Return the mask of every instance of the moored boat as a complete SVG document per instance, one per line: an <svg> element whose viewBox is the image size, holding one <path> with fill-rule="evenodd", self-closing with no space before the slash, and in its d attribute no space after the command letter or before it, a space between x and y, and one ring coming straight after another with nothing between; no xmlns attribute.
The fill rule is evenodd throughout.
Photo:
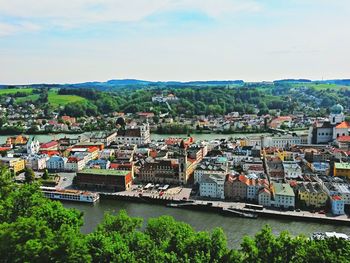
<svg viewBox="0 0 350 263"><path fill-rule="evenodd" d="M86 191L76 190L65 190L57 189L53 187L40 187L45 197L56 200L72 201L85 202L92 203L96 202L99 198L99 194Z"/></svg>

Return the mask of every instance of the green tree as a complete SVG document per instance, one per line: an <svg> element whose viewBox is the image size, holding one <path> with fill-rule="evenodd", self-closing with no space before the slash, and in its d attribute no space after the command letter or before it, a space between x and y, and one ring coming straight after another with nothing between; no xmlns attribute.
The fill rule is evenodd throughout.
<svg viewBox="0 0 350 263"><path fill-rule="evenodd" d="M35 178L35 174L33 170L30 168L25 168L24 176L25 178L25 182L30 183L34 182Z"/></svg>

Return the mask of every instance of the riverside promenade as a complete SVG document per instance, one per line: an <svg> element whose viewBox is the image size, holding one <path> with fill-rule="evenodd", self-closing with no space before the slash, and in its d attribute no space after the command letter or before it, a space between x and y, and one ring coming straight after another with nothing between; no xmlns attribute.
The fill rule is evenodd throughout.
<svg viewBox="0 0 350 263"><path fill-rule="evenodd" d="M247 214L253 214L259 217L264 217L277 219L284 219L300 221L305 221L322 223L340 225L345 225L350 226L350 218L346 215L338 216L334 216L327 214L312 213L308 211L281 211L273 209L265 208L262 210L258 210L245 208L246 203L206 200L195 200L190 198L191 188L186 188L176 187L168 190L161 196L155 191L140 191L134 188L132 190L114 193L100 193L101 199L112 199L151 204L166 205L174 208L196 210L218 213L222 213L223 211L232 210ZM235 216L234 212L231 216Z"/></svg>

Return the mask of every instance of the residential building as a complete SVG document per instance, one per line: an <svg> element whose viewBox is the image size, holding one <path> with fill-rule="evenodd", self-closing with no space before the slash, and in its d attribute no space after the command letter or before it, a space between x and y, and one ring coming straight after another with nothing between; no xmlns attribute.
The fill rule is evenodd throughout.
<svg viewBox="0 0 350 263"><path fill-rule="evenodd" d="M344 207L345 209L345 205L344 201L341 196L335 195L331 197L331 206L332 214L335 215L341 215L345 214Z"/></svg>
<svg viewBox="0 0 350 263"><path fill-rule="evenodd" d="M298 196L299 200L303 202L303 204L307 207L314 207L318 208L321 207L325 207L328 199L328 195L327 193L322 187L319 183L304 182L298 185Z"/></svg>
<svg viewBox="0 0 350 263"><path fill-rule="evenodd" d="M230 174L228 175L227 175L224 187L225 197L227 199L237 200L238 201L247 199L247 187L249 183L249 179L244 175L234 175Z"/></svg>
<svg viewBox="0 0 350 263"><path fill-rule="evenodd" d="M72 171L76 172L81 170L85 167L85 163L84 159L80 159L76 157L72 156L70 158L69 156L65 165L65 170L68 171Z"/></svg>
<svg viewBox="0 0 350 263"><path fill-rule="evenodd" d="M15 173L17 173L23 171L25 168L25 162L23 159L11 157L0 157L0 164L1 164L8 167L9 169Z"/></svg>
<svg viewBox="0 0 350 263"><path fill-rule="evenodd" d="M224 191L225 175L211 174L205 174L200 178L199 185L199 190L200 196L220 199L224 199L225 198Z"/></svg>
<svg viewBox="0 0 350 263"><path fill-rule="evenodd" d="M269 188L263 187L265 188L261 188L258 193L258 204L263 206L266 207L270 207L271 205L271 201L272 197L271 190L270 192Z"/></svg>
<svg viewBox="0 0 350 263"><path fill-rule="evenodd" d="M228 172L229 172L228 167L228 163L227 158L223 157L206 157L197 165L195 170L194 173L194 183L198 183L203 175L220 175L225 177Z"/></svg>
<svg viewBox="0 0 350 263"><path fill-rule="evenodd" d="M292 161L284 161L282 162L284 173L284 177L288 179L293 179L302 178L302 170L298 162Z"/></svg>
<svg viewBox="0 0 350 263"><path fill-rule="evenodd" d="M289 184L281 183L275 183L273 184L274 194L274 201L273 203L275 207L288 209L296 207L295 206L295 195L293 191L293 190Z"/></svg>
<svg viewBox="0 0 350 263"><path fill-rule="evenodd" d="M336 176L344 176L350 178L350 163L334 163L333 175Z"/></svg>
<svg viewBox="0 0 350 263"><path fill-rule="evenodd" d="M100 169L109 169L110 167L110 161L105 159L99 159L95 160L91 160L87 162L86 166L87 168Z"/></svg>
<svg viewBox="0 0 350 263"><path fill-rule="evenodd" d="M65 165L67 161L67 158L55 155L55 156L50 157L46 162L46 166L48 170L52 171L56 171L56 172L60 171L64 171L65 169Z"/></svg>
<svg viewBox="0 0 350 263"><path fill-rule="evenodd" d="M41 171L45 169L46 169L46 161L47 161L49 157L45 155L30 155L25 158L26 163L26 167L33 169L35 171Z"/></svg>

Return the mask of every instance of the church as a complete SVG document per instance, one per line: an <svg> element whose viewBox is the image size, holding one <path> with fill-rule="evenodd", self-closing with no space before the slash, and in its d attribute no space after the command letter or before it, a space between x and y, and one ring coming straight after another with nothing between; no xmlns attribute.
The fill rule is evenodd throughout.
<svg viewBox="0 0 350 263"><path fill-rule="evenodd" d="M329 121L315 122L312 127L310 127L309 135L311 139L310 144L327 144L334 141L337 138L341 136L348 136L350 133L350 122L345 121L344 108L339 104L333 106L330 110Z"/></svg>

